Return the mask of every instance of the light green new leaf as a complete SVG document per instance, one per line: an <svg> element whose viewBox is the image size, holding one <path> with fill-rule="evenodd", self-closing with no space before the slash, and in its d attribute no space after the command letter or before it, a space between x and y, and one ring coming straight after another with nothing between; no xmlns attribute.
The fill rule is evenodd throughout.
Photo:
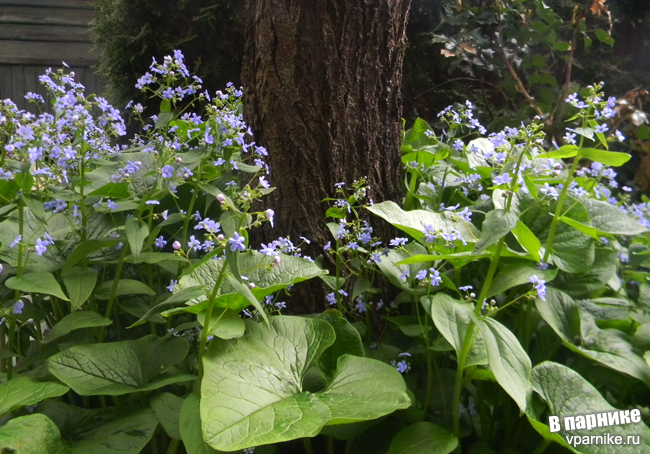
<svg viewBox="0 0 650 454"><path fill-rule="evenodd" d="M412 236L420 242L424 242L424 235L423 231L426 226L432 226L435 230L450 229L456 229L465 241L470 242L474 242L478 241L478 232L474 226L470 222L455 221L450 213L446 211L442 213L435 213L423 210L418 210L404 211L395 203L391 201L388 201L370 206L367 209L376 215L382 218L397 228L407 233Z"/></svg>
<svg viewBox="0 0 650 454"><path fill-rule="evenodd" d="M63 292L59 284L52 273L46 272L26 273L22 278L14 277L9 278L5 283L6 287L26 293L40 293L55 296L65 301L70 301Z"/></svg>
<svg viewBox="0 0 650 454"><path fill-rule="evenodd" d="M614 329L602 330L597 326L593 315L587 311L581 311L577 303L567 294L554 288L547 287L546 301L536 298L536 306L541 316L562 340L563 344L573 351L618 371L636 378L650 385L650 368L643 359L634 349L630 340L625 333Z"/></svg>
<svg viewBox="0 0 650 454"><path fill-rule="evenodd" d="M30 454L59 454L63 448L59 430L55 424L46 416L41 414L33 414L12 419L1 427L0 425L0 448L3 453Z"/></svg>
<svg viewBox="0 0 650 454"><path fill-rule="evenodd" d="M274 259L256 251L250 251L239 254L239 265L241 274L248 278L247 282L255 284L254 288L249 290L247 286L235 284L236 280L225 280L219 290L216 300L216 307L224 307L229 304L229 308L235 311L240 311L252 304L250 297L243 294L242 286L258 301L288 286L328 273L307 259L280 254L280 263L274 265ZM188 307L166 312L170 314L176 311L188 311L198 314L207 308L207 295L213 289L224 262L223 260L210 260L201 264L190 273L181 278L175 292L192 287L203 287L205 291L204 296L188 301Z"/></svg>
<svg viewBox="0 0 650 454"><path fill-rule="evenodd" d="M484 337L488 356L488 364L497 381L506 392L510 395L520 408L521 412L525 412L528 395L531 386L530 382L532 366L530 359L518 340L510 330L497 321L491 318L479 319L473 316L474 320Z"/></svg>
<svg viewBox="0 0 650 454"><path fill-rule="evenodd" d="M171 384L195 379L193 375L170 375L163 372L186 357L189 347L186 340L178 337L162 338L150 335L136 340L100 344L78 345L48 358L47 363L50 372L80 395L119 395L139 391L153 390Z"/></svg>
<svg viewBox="0 0 650 454"><path fill-rule="evenodd" d="M222 339L235 339L243 336L245 331L245 323L238 313L229 309L221 308L215 308L212 313L210 325L208 329L208 333ZM203 312L197 315L197 319L200 324L205 327L205 322L206 312Z"/></svg>
<svg viewBox="0 0 650 454"><path fill-rule="evenodd" d="M133 217L131 217L126 219L125 228L125 232L130 248L131 252L133 255L134 263L138 263L140 254L145 240L149 234L149 229L146 223Z"/></svg>
<svg viewBox="0 0 650 454"><path fill-rule="evenodd" d="M66 393L69 389L68 387L56 382L48 382L38 381L32 378L26 377L15 377L17 378L0 383L0 415L18 408L22 406L33 405L45 399L61 396Z"/></svg>
<svg viewBox="0 0 650 454"><path fill-rule="evenodd" d="M144 283L140 281L128 279L119 279L116 291L116 296L139 294L151 296L155 295L155 292L148 286ZM98 286L95 292L95 298L102 300L109 300L114 280L113 282L112 280L103 283Z"/></svg>
<svg viewBox="0 0 650 454"><path fill-rule="evenodd" d="M457 438L444 428L433 423L425 421L421 421L414 424L409 425L400 431L393 439L388 450L388 454L447 454L453 451L458 444Z"/></svg>
<svg viewBox="0 0 650 454"><path fill-rule="evenodd" d="M466 337L474 308L473 304L465 301L455 300L448 295L443 293L437 293L432 297L428 298L428 304L422 299L426 310L430 314L437 329L455 350L458 356L462 349L463 342ZM481 332L474 331L474 340L471 348L466 360L465 365L467 367L475 365L484 365L488 363L487 351L484 338Z"/></svg>
<svg viewBox="0 0 650 454"><path fill-rule="evenodd" d="M542 362L533 369L531 380L533 390L547 403L550 415L559 416L561 430L552 434L546 422L546 417L541 417L543 411L535 412L532 405L527 412L527 417L535 429L543 436L548 439L559 443L574 452L586 454L604 454L645 453L650 452L650 430L643 422L623 425L614 425L606 427L606 433L612 436L620 436L627 441L629 436L639 437L641 444L634 446L630 451L629 447L603 444L581 444L574 449L568 446L565 440L567 436L580 436L603 435L592 430L578 430L566 431L562 422L564 417L618 411L607 402L593 386L573 370L563 365L552 362Z"/></svg>
<svg viewBox="0 0 650 454"><path fill-rule="evenodd" d="M148 406L134 411L130 410L121 413L111 420L86 431L72 442L72 454L137 454L141 452L151 439L158 424L158 419L152 410Z"/></svg>
<svg viewBox="0 0 650 454"><path fill-rule="evenodd" d="M344 355L339 358L337 370L326 388L318 392L302 391L303 380L309 369L314 365L325 349L335 342L334 328L323 320L281 316L272 318L269 326L247 321L247 335L235 341L213 340L204 358L205 374L202 385L201 414L203 437L209 444L217 449L228 451L317 435L324 426L374 419L410 405L404 382L400 374L391 366L372 359Z"/></svg>
<svg viewBox="0 0 650 454"><path fill-rule="evenodd" d="M563 145L560 149L546 153L541 153L534 158L539 159L555 159L570 158L576 156L578 152L578 147L574 145Z"/></svg>
<svg viewBox="0 0 650 454"><path fill-rule="evenodd" d="M46 344L70 333L71 331L84 328L107 326L113 323L111 319L103 317L99 313L90 311L78 311L67 315L57 323L52 328L43 338L41 343Z"/></svg>
<svg viewBox="0 0 650 454"><path fill-rule="evenodd" d="M608 166L618 167L626 163L632 156L626 153L608 151L591 148L584 148L580 150L580 157L592 160Z"/></svg>
<svg viewBox="0 0 650 454"><path fill-rule="evenodd" d="M80 308L85 303L92 293L96 284L98 275L98 271L91 269L84 269L80 267L75 267L62 270L62 276L63 282L70 297L71 311L73 312Z"/></svg>
<svg viewBox="0 0 650 454"><path fill-rule="evenodd" d="M181 440L180 425L179 425L181 409L185 399L170 393L162 393L153 397L149 402L156 416L170 438L178 440Z"/></svg>
<svg viewBox="0 0 650 454"><path fill-rule="evenodd" d="M482 225L482 230L479 241L477 242L472 254L478 254L485 250L488 247L495 243L516 227L518 221L518 217L516 213L512 211L505 211L500 209L496 209L488 212Z"/></svg>
<svg viewBox="0 0 650 454"><path fill-rule="evenodd" d="M488 298L502 293L511 288L520 285L530 283L530 279L534 274L541 280L548 282L552 281L557 275L557 269L551 269L541 270L529 263L518 263L509 266L500 271L493 280L487 295Z"/></svg>
<svg viewBox="0 0 650 454"><path fill-rule="evenodd" d="M537 237L534 234L525 224L518 220L516 225L511 231L519 243L532 257L536 262L540 262L540 253L541 243Z"/></svg>

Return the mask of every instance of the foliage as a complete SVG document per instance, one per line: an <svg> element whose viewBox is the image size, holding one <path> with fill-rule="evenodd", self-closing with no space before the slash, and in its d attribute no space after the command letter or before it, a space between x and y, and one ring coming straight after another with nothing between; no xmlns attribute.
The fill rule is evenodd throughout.
<svg viewBox="0 0 650 454"><path fill-rule="evenodd" d="M490 133L475 117L472 102L447 107L438 116L447 129L438 133L420 118L404 133L402 147L406 196L401 206L393 201L374 202L364 180L338 184L327 214L333 239L323 249L337 267L331 275L286 237L254 249L249 243L249 230L274 221L274 211L263 207L263 196L271 192L265 149L248 141L249 132L241 117L241 91L231 85L212 100L187 69L178 50L139 79L136 85L161 105L159 114L146 118L139 102L128 107L143 122L143 133L126 145L114 145L126 131L119 112L98 96L86 98L71 74L47 72L42 79L54 96L54 115L21 113L10 100L0 104L0 243L1 317L0 447L26 452L179 452L269 452L432 453L467 452L626 452L620 446L573 445L574 436L591 434L582 428L551 433L549 418L637 408L647 421L650 379L650 261L650 200L634 201L627 187L619 187L614 169L631 157L609 148L626 137L608 125L617 100L603 96L601 83L566 97L569 129L560 148L544 134L540 120ZM283 316L285 294L312 277L322 279L332 290L326 299L331 310L307 317ZM631 435L637 453L650 451L650 430L643 422L606 428L614 434ZM373 222L390 222L402 235L391 240L374 236ZM200 115L193 110L199 103L208 105Z"/></svg>
<svg viewBox="0 0 650 454"><path fill-rule="evenodd" d="M153 57L159 59L177 49L182 51L191 70L205 81L205 88L212 93L231 81L238 85L243 47L243 26L241 18L245 2L241 0L187 0L168 2L145 0L95 0L96 14L91 30L91 36L94 46L101 50L98 72L106 78L107 88L105 95L112 103L123 107L130 99L141 103L149 113L147 97L134 87L133 81L147 70ZM149 114L154 114L156 106L152 106Z"/></svg>

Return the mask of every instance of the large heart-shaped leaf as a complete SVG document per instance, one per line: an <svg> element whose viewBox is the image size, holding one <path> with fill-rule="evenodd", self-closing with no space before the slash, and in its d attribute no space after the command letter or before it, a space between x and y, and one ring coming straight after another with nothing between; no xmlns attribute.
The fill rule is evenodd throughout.
<svg viewBox="0 0 650 454"><path fill-rule="evenodd" d="M259 300L290 285L310 279L328 273L307 259L280 254L280 263L276 264L273 258L254 251L239 254L239 267L241 274L247 278L247 283L256 285L249 291L255 299ZM193 287L203 287L206 293L202 297L188 301L188 307L168 311L167 314L185 310L194 313L199 313L207 308L207 295L213 288L224 264L224 260L210 260L198 266L190 273L180 279L175 291ZM250 299L240 294L240 288L232 280L224 280L216 299L216 306L227 306L237 312L241 311L251 304Z"/></svg>
<svg viewBox="0 0 650 454"><path fill-rule="evenodd" d="M375 360L347 355L340 356L333 378L321 392L303 391L303 379L325 349L335 342L335 331L325 320L294 317L273 317L269 326L247 321L246 336L235 341L218 340L212 341L204 359L205 376L202 385L201 416L204 439L216 449L228 451L317 435L324 425L342 424L378 418L397 409L409 407L410 403L402 377L393 367Z"/></svg>
<svg viewBox="0 0 650 454"><path fill-rule="evenodd" d="M367 209L376 215L382 218L397 228L404 231L419 241L424 242L424 232L425 226L432 226L434 230L451 229L456 229L466 242L474 242L478 241L479 232L472 223L454 220L449 212L438 213L422 210L403 211L395 202L387 201L369 206Z"/></svg>
<svg viewBox="0 0 650 454"><path fill-rule="evenodd" d="M186 357L189 347L185 339L176 337L161 338L151 335L139 339L111 343L74 346L49 358L47 364L50 372L80 395L119 395L139 391L153 390L174 383L193 380L195 376L184 374L164 374L166 370Z"/></svg>
<svg viewBox="0 0 650 454"><path fill-rule="evenodd" d="M33 405L45 399L60 396L66 393L69 389L68 387L56 382L43 382L27 377L18 377L0 384L0 415L7 412L22 406Z"/></svg>
<svg viewBox="0 0 650 454"><path fill-rule="evenodd" d="M73 312L80 308L87 300L93 292L99 272L93 269L86 269L79 267L73 267L75 268L64 269L62 273L62 278L70 299L71 305L71 309Z"/></svg>
<svg viewBox="0 0 650 454"><path fill-rule="evenodd" d="M592 314L587 311L581 311L579 305L567 294L554 288L548 287L546 294L546 301L536 298L536 306L541 316L556 333L567 347L575 352L599 362L611 368L634 377L650 385L650 368L643 358L637 354L629 339L625 333L614 329L604 330L598 327Z"/></svg>
<svg viewBox="0 0 650 454"><path fill-rule="evenodd" d="M641 453L650 452L650 429L641 422L634 424L607 426L605 432L612 436L621 436L626 442L628 436L639 437L640 444L635 446L631 449L623 445L619 446L604 444L591 443L578 445L576 449L570 448L566 442L567 436L580 436L603 435L592 430L576 430L566 431L563 423L564 417L618 411L608 403L592 385L581 377L577 372L563 365L551 362L544 362L534 367L531 378L533 389L548 405L550 415L560 417L560 431L551 433L545 419L541 417L543 411L534 411L534 407L530 405L527 415L534 428L543 436L548 439L559 443L575 452L587 454L594 454Z"/></svg>
<svg viewBox="0 0 650 454"><path fill-rule="evenodd" d="M488 298L499 294L513 287L524 284L530 283L530 279L534 274L540 279L549 282L553 280L557 274L557 269L540 270L535 266L528 263L516 263L505 268L498 273L493 280L487 295Z"/></svg>
<svg viewBox="0 0 650 454"><path fill-rule="evenodd" d="M57 427L47 416L40 414L34 414L13 419L0 427L0 448L3 453L37 454L57 454L61 452L63 447L60 437L60 433Z"/></svg>

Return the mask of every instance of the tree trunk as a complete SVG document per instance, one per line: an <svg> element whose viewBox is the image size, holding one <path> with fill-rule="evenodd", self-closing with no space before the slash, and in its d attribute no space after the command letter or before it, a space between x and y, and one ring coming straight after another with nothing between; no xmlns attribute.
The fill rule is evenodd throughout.
<svg viewBox="0 0 650 454"><path fill-rule="evenodd" d="M401 105L400 89L405 41L405 32L410 0L249 0L245 52L242 75L246 121L254 132L256 142L267 148L271 184L277 188L267 205L275 209L276 229L264 232L266 240L288 235L295 243L301 235L312 240L310 253L317 256L331 236L327 230L324 216L327 206L321 199L333 196L335 184L367 177L374 201L391 200L400 201L402 194L400 173Z"/></svg>

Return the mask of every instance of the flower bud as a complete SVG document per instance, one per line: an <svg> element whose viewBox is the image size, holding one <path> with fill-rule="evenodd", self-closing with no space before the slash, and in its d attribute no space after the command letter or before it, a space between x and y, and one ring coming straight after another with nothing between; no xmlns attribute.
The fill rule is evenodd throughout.
<svg viewBox="0 0 650 454"><path fill-rule="evenodd" d="M253 289L257 286L255 284L251 282L251 283L248 284L249 289Z"/></svg>
<svg viewBox="0 0 650 454"><path fill-rule="evenodd" d="M175 241L172 246L173 246L173 249L177 250L181 249L181 243L179 241Z"/></svg>

